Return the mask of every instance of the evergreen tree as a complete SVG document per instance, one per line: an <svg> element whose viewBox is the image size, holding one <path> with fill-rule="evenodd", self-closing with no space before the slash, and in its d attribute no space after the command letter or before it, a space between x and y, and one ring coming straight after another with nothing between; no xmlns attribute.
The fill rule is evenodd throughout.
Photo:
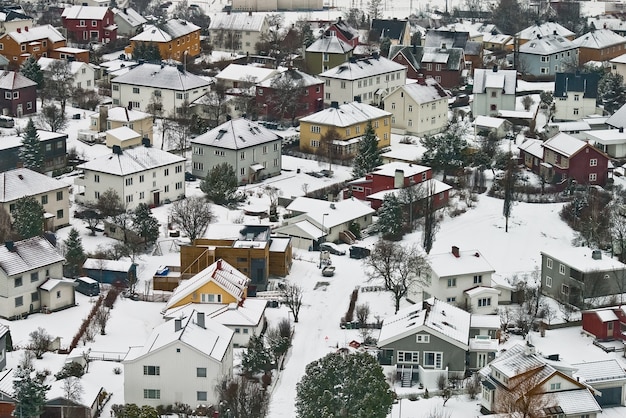
<svg viewBox="0 0 626 418"><path fill-rule="evenodd" d="M159 236L159 224L156 218L152 214L148 205L144 203L140 203L136 208L133 215L133 228L136 233L143 238L146 245L156 242Z"/></svg>
<svg viewBox="0 0 626 418"><path fill-rule="evenodd" d="M377 220L378 229L385 238L396 240L401 238L403 223L403 217L402 206L397 196L393 193L389 193L384 196L383 202L378 213L378 222Z"/></svg>
<svg viewBox="0 0 626 418"><path fill-rule="evenodd" d="M626 89L624 86L624 80L622 75L616 73L608 72L600 79L598 86L598 95L600 103L604 106L604 110L612 115L617 110L626 103Z"/></svg>
<svg viewBox="0 0 626 418"><path fill-rule="evenodd" d="M262 336L253 335L250 339L247 348L242 357L242 368L245 374L251 375L268 370L270 369L272 357L271 352L267 347L266 349Z"/></svg>
<svg viewBox="0 0 626 418"><path fill-rule="evenodd" d="M79 276L81 268L86 258L79 233L77 229L73 228L72 227L65 242L65 255L66 263L64 267L64 274L69 277L73 278Z"/></svg>
<svg viewBox="0 0 626 418"><path fill-rule="evenodd" d="M359 352L351 354L332 353L307 365L305 373L302 379L297 385L296 403L297 417L302 418L326 418L339 417L384 418L390 413L393 400L393 394L386 382L382 367L378 363L375 357L365 352Z"/></svg>
<svg viewBox="0 0 626 418"><path fill-rule="evenodd" d="M383 164L381 156L381 152L378 148L378 141L374 130L371 121L368 121L364 134L361 140L358 144L358 150L353 162L353 176L356 178L363 177L368 173L372 172L374 168Z"/></svg>
<svg viewBox="0 0 626 418"><path fill-rule="evenodd" d="M19 156L24 167L38 172L42 172L44 167L43 158L43 153L42 153L40 140L34 123L32 119L29 120L22 136L22 145L19 151Z"/></svg>
<svg viewBox="0 0 626 418"><path fill-rule="evenodd" d="M465 133L465 126L460 122L455 122L450 124L449 128L445 133L434 136L428 136L422 139L422 144L426 149L422 158L423 163L429 165L434 169L443 171L443 181L445 182L448 174L450 174L455 170L463 167L466 157L465 153L467 148L467 143L463 137Z"/></svg>
<svg viewBox="0 0 626 418"><path fill-rule="evenodd" d="M25 239L41 235L43 230L44 214L43 206L33 196L21 197L16 201L14 210L12 212L13 220L13 227L16 233L19 235L21 239Z"/></svg>
<svg viewBox="0 0 626 418"><path fill-rule="evenodd" d="M531 13L523 8L518 0L500 0L497 6L493 7L492 12L492 22L505 33L510 34L515 34L524 28L528 27L532 19Z"/></svg>
<svg viewBox="0 0 626 418"><path fill-rule="evenodd" d="M32 81L37 83L37 89L39 90L43 88L44 84L44 76L43 72L34 55L30 55L28 59L24 61L20 69L20 73Z"/></svg>
<svg viewBox="0 0 626 418"><path fill-rule="evenodd" d="M133 51L132 55L134 60L138 60L141 59L150 62L154 62L161 61L162 57L161 57L159 49L157 45L152 43L142 43L137 44Z"/></svg>
<svg viewBox="0 0 626 418"><path fill-rule="evenodd" d="M206 177L201 183L200 188L207 196L212 201L217 204L223 204L228 203L236 199L237 181L237 177L233 167L229 164L225 162L215 166L208 172Z"/></svg>
<svg viewBox="0 0 626 418"><path fill-rule="evenodd" d="M16 368L16 377L13 382L14 395L17 401L15 415L24 418L37 418L43 413L43 409L46 399L46 393L51 388L31 376L31 370L22 368Z"/></svg>

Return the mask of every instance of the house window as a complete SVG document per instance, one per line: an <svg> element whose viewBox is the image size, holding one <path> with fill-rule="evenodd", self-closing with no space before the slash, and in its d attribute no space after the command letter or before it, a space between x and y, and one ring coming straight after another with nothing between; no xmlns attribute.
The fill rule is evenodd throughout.
<svg viewBox="0 0 626 418"><path fill-rule="evenodd" d="M86 25L85 20L80 20L79 23L79 25L77 26L81 27L85 27Z"/></svg>
<svg viewBox="0 0 626 418"><path fill-rule="evenodd" d="M597 174L595 173L590 173L589 176L589 180L590 182L594 182L597 181Z"/></svg>
<svg viewBox="0 0 626 418"><path fill-rule="evenodd" d="M19 92L13 92L13 99L18 99L19 97Z"/></svg>
<svg viewBox="0 0 626 418"><path fill-rule="evenodd" d="M201 294L201 303L221 303L222 301L222 295L220 294Z"/></svg>
<svg viewBox="0 0 626 418"><path fill-rule="evenodd" d="M551 258L547 258L546 263L547 268L552 269L553 267L553 260Z"/></svg>
<svg viewBox="0 0 626 418"><path fill-rule="evenodd" d="M321 131L321 130L320 126L318 126L312 125L311 128L311 132L314 133L320 133Z"/></svg>
<svg viewBox="0 0 626 418"><path fill-rule="evenodd" d="M113 84L112 86L112 90L115 91L119 91L119 85L117 84Z"/></svg>
<svg viewBox="0 0 626 418"><path fill-rule="evenodd" d="M478 284L482 283L482 275L474 275L473 280L474 284Z"/></svg>
<svg viewBox="0 0 626 418"><path fill-rule="evenodd" d="M268 148L265 144L262 148L262 150L263 154L267 154L268 150Z"/></svg>
<svg viewBox="0 0 626 418"><path fill-rule="evenodd" d="M58 209L56 215L57 219L62 219L64 215L63 209L60 209L59 211Z"/></svg>
<svg viewBox="0 0 626 418"><path fill-rule="evenodd" d="M164 188L164 192L167 193L169 192L169 185L165 185Z"/></svg>
<svg viewBox="0 0 626 418"><path fill-rule="evenodd" d="M579 109L578 108L574 108L573 110L573 114L576 115L580 114L579 113Z"/></svg>
<svg viewBox="0 0 626 418"><path fill-rule="evenodd" d="M164 169L164 176L169 176L169 168L165 168L167 169Z"/></svg>
<svg viewBox="0 0 626 418"><path fill-rule="evenodd" d="M488 298L482 298L478 299L478 306L481 307L491 306L491 299L490 297Z"/></svg>
<svg viewBox="0 0 626 418"><path fill-rule="evenodd" d="M181 99L183 98L183 94L181 93L176 93L176 99Z"/></svg>
<svg viewBox="0 0 626 418"><path fill-rule="evenodd" d="M593 167L598 165L598 160L596 159L590 159L589 164L592 168Z"/></svg>
<svg viewBox="0 0 626 418"><path fill-rule="evenodd" d="M197 401L207 401L207 392L205 391L197 391Z"/></svg>
<svg viewBox="0 0 626 418"><path fill-rule="evenodd" d="M442 369L442 363L443 353L439 352L424 352L424 356L423 365L424 368L429 368Z"/></svg>
<svg viewBox="0 0 626 418"><path fill-rule="evenodd" d="M95 191L94 194L95 199L99 199L100 195L100 192L99 191Z"/></svg>
<svg viewBox="0 0 626 418"><path fill-rule="evenodd" d="M130 203L133 202L133 195L127 195L126 198L126 203Z"/></svg>
<svg viewBox="0 0 626 418"><path fill-rule="evenodd" d="M38 302L39 300L39 293L37 292L32 292L31 295L31 302Z"/></svg>
<svg viewBox="0 0 626 418"><path fill-rule="evenodd" d="M15 298L15 307L19 307L23 306L23 296L19 296Z"/></svg>
<svg viewBox="0 0 626 418"><path fill-rule="evenodd" d="M348 136L350 135L350 128L347 128L345 131L345 135Z"/></svg>
<svg viewBox="0 0 626 418"><path fill-rule="evenodd" d="M241 176L245 176L245 168L241 168L240 170L240 174Z"/></svg>
<svg viewBox="0 0 626 418"><path fill-rule="evenodd" d="M456 278L449 278L447 281L447 287L456 287Z"/></svg>
<svg viewBox="0 0 626 418"><path fill-rule="evenodd" d="M455 303L456 301L456 297L448 297L447 299L446 297L446 302L451 303Z"/></svg>
<svg viewBox="0 0 626 418"><path fill-rule="evenodd" d="M327 53L323 53L323 60L324 62L328 62L329 60L329 54Z"/></svg>
<svg viewBox="0 0 626 418"><path fill-rule="evenodd" d="M193 168L194 170L198 170L203 171L203 163L199 162L193 162Z"/></svg>
<svg viewBox="0 0 626 418"><path fill-rule="evenodd" d="M160 366L148 366L144 365L143 368L143 374L146 375L151 375L156 376L160 375Z"/></svg>
<svg viewBox="0 0 626 418"><path fill-rule="evenodd" d="M274 167L278 167L279 165L279 161L276 157L273 161L273 165Z"/></svg>
<svg viewBox="0 0 626 418"><path fill-rule="evenodd" d="M10 100L11 100L12 96L11 97L11 92L5 92L5 99Z"/></svg>
<svg viewBox="0 0 626 418"><path fill-rule="evenodd" d="M549 58L551 57L547 56L541 56L541 62L549 62Z"/></svg>
<svg viewBox="0 0 626 418"><path fill-rule="evenodd" d="M31 283L37 282L39 280L39 276L38 272L32 272L31 275L30 280L31 278Z"/></svg>
<svg viewBox="0 0 626 418"><path fill-rule="evenodd" d="M21 287L23 284L22 276L14 279L14 287Z"/></svg>
<svg viewBox="0 0 626 418"><path fill-rule="evenodd" d="M497 111L497 105L493 104L491 105L490 106L490 110L493 111Z"/></svg>
<svg viewBox="0 0 626 418"><path fill-rule="evenodd" d="M561 264L559 264L559 272L561 275L565 275L565 265Z"/></svg>
<svg viewBox="0 0 626 418"><path fill-rule="evenodd" d="M579 101L580 99L580 95L576 94L574 96L574 101Z"/></svg>
<svg viewBox="0 0 626 418"><path fill-rule="evenodd" d="M561 386L561 383L559 382L555 383L551 383L550 385L550 389L551 391L560 390Z"/></svg>
<svg viewBox="0 0 626 418"><path fill-rule="evenodd" d="M197 377L207 377L207 369L203 367L198 367L197 370Z"/></svg>
<svg viewBox="0 0 626 418"><path fill-rule="evenodd" d="M142 200L143 200L145 196L145 192L140 192L139 195L139 199Z"/></svg>
<svg viewBox="0 0 626 418"><path fill-rule="evenodd" d="M140 92L140 88L136 87L134 87L133 86L132 91L135 94L139 94Z"/></svg>
<svg viewBox="0 0 626 418"><path fill-rule="evenodd" d="M127 186L131 186L133 183L133 178L127 178L125 181L125 185Z"/></svg>
<svg viewBox="0 0 626 418"><path fill-rule="evenodd" d="M42 205L46 205L48 202L48 196L46 195L42 195L41 198L41 203Z"/></svg>
<svg viewBox="0 0 626 418"><path fill-rule="evenodd" d="M409 119L407 123L407 124L409 127L413 126L413 122L412 119Z"/></svg>
<svg viewBox="0 0 626 418"><path fill-rule="evenodd" d="M408 105L408 111L411 112L412 112L413 108L413 106L412 105Z"/></svg>
<svg viewBox="0 0 626 418"><path fill-rule="evenodd" d="M496 91L492 91L491 93L491 97L494 98L498 97L497 96L497 92Z"/></svg>
<svg viewBox="0 0 626 418"><path fill-rule="evenodd" d="M551 288L552 286L552 278L550 276L546 276L546 287Z"/></svg>
<svg viewBox="0 0 626 418"><path fill-rule="evenodd" d="M340 84L341 89L345 89L346 87L346 82L344 81L343 80Z"/></svg>
<svg viewBox="0 0 626 418"><path fill-rule="evenodd" d="M144 389L144 399L160 399L160 390L158 389Z"/></svg>
<svg viewBox="0 0 626 418"><path fill-rule="evenodd" d="M430 341L430 335L426 334L417 334L416 337L416 342L419 343L429 343Z"/></svg>
<svg viewBox="0 0 626 418"><path fill-rule="evenodd" d="M139 178L139 182L142 183L144 182L145 178L145 176L144 175L140 175Z"/></svg>
<svg viewBox="0 0 626 418"><path fill-rule="evenodd" d="M263 94L263 90L262 88L258 88L257 91L259 96L262 96Z"/></svg>
<svg viewBox="0 0 626 418"><path fill-rule="evenodd" d="M32 106L32 102L28 101L30 102L27 102L27 106L26 106L28 110L32 109L33 105Z"/></svg>
<svg viewBox="0 0 626 418"><path fill-rule="evenodd" d="M178 190L182 189L183 185L182 187L182 182L177 182L175 185L175 189Z"/></svg>
<svg viewBox="0 0 626 418"><path fill-rule="evenodd" d="M412 363L419 364L419 352L415 351L398 351L397 354L397 362L400 363Z"/></svg>
<svg viewBox="0 0 626 418"><path fill-rule="evenodd" d="M245 152L240 152L240 160L245 160L246 156L245 158Z"/></svg>
<svg viewBox="0 0 626 418"><path fill-rule="evenodd" d="M63 191L58 191L56 194L56 199L57 201L61 201L63 198Z"/></svg>
<svg viewBox="0 0 626 418"><path fill-rule="evenodd" d="M312 148L319 148L320 146L320 141L318 140L311 140L311 143L310 144Z"/></svg>
<svg viewBox="0 0 626 418"><path fill-rule="evenodd" d="M561 293L566 296L569 295L569 290L570 290L568 285L564 284L562 284L561 289Z"/></svg>

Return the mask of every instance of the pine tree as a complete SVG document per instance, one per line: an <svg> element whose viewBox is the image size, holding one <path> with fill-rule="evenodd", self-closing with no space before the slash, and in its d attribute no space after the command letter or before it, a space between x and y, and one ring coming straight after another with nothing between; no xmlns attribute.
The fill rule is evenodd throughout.
<svg viewBox="0 0 626 418"><path fill-rule="evenodd" d="M600 103L604 106L604 108L609 114L613 114L617 110L626 103L626 89L624 86L624 79L622 75L616 73L608 72L600 80L598 84L598 95Z"/></svg>
<svg viewBox="0 0 626 418"><path fill-rule="evenodd" d="M43 153L42 153L40 140L33 120L30 118L23 134L22 145L19 152L19 157L22 162L24 167L38 172L42 172L44 167L43 160Z"/></svg>
<svg viewBox="0 0 626 418"><path fill-rule="evenodd" d="M422 145L426 149L421 160L425 164L429 165L434 169L443 171L443 181L446 181L447 175L460 168L465 164L466 156L467 142L463 137L466 132L466 126L461 122L453 122L444 134L433 136L428 136L422 139Z"/></svg>
<svg viewBox="0 0 626 418"><path fill-rule="evenodd" d="M381 156L381 152L378 148L378 141L374 130L371 121L368 121L364 134L358 145L358 150L353 162L353 176L356 178L362 177L368 173L372 172L374 168L383 164Z"/></svg>
<svg viewBox="0 0 626 418"><path fill-rule="evenodd" d="M41 235L43 230L44 214L43 206L32 196L28 196L19 199L16 201L14 210L12 211L13 223L13 227L16 233L23 239L27 239L32 237Z"/></svg>
<svg viewBox="0 0 626 418"><path fill-rule="evenodd" d="M245 374L252 375L256 374L256 373L268 370L270 366L272 357L270 350L266 348L262 336L253 335L250 339L247 348L242 357L242 368Z"/></svg>
<svg viewBox="0 0 626 418"><path fill-rule="evenodd" d="M401 236L403 225L403 219L402 206L396 195L392 193L388 193L384 197L383 203L379 210L377 225L379 230L385 238L396 240L401 238Z"/></svg>
<svg viewBox="0 0 626 418"><path fill-rule="evenodd" d="M146 245L156 242L159 236L159 224L157 219L152 214L148 205L144 203L140 203L136 208L133 214L133 228L136 233L143 238Z"/></svg>
<svg viewBox="0 0 626 418"><path fill-rule="evenodd" d="M223 204L231 202L235 197L237 186L237 176L233 167L229 164L225 162L214 166L207 174L204 180L201 182L200 189L207 195L208 199L217 204Z"/></svg>
<svg viewBox="0 0 626 418"><path fill-rule="evenodd" d="M31 370L22 368L16 368L16 377L13 381L14 396L17 401L15 415L24 418L37 418L43 413L43 409L46 399L46 393L51 388L31 376Z"/></svg>
<svg viewBox="0 0 626 418"><path fill-rule="evenodd" d="M34 55L30 55L28 59L24 61L20 69L20 73L37 84L37 89L39 90L43 88L44 82L44 76L43 72Z"/></svg>
<svg viewBox="0 0 626 418"><path fill-rule="evenodd" d="M72 278L77 277L80 273L80 269L86 258L79 233L77 229L73 228L72 227L65 242L65 256L66 262L64 270L65 275Z"/></svg>

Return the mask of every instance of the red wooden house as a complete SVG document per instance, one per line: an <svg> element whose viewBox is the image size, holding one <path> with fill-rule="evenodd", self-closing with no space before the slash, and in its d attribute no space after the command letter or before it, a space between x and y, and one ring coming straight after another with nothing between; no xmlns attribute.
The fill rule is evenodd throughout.
<svg viewBox="0 0 626 418"><path fill-rule="evenodd" d="M582 313L582 323L583 331L594 336L597 339L602 341L619 340L626 340L626 336L622 333L622 329L626 329L626 306L616 306L584 311Z"/></svg>
<svg viewBox="0 0 626 418"><path fill-rule="evenodd" d="M108 43L117 39L117 26L114 22L114 13L107 7L83 6L73 6L65 8L62 14L62 22L68 33L68 38L76 42L83 43L93 42L100 43Z"/></svg>
<svg viewBox="0 0 626 418"><path fill-rule="evenodd" d="M341 16L339 16L338 21L332 24L326 29L325 33L326 35L335 36L354 47L356 47L359 43L359 31L356 29L350 26L347 22L343 21Z"/></svg>
<svg viewBox="0 0 626 418"><path fill-rule="evenodd" d="M431 196L435 196L435 207L438 209L447 205L451 186L432 178L432 169L429 167L408 163L394 162L379 166L373 172L369 173L363 178L354 180L349 183L349 189L344 191L344 198L352 197L370 202L372 208L376 210L382 205L385 195L389 193L397 193L404 188L417 185L421 185L420 190L424 197Z"/></svg>
<svg viewBox="0 0 626 418"><path fill-rule="evenodd" d="M268 120L285 120L298 119L313 114L323 109L324 91L324 81L316 77L303 72L294 68L289 69L273 76L256 85L256 103L258 114L261 118ZM281 110L279 103L275 99L280 90L287 89L290 85L299 88L301 91L299 95L297 106L293 107L293 112L285 110Z"/></svg>
<svg viewBox="0 0 626 418"><path fill-rule="evenodd" d="M26 77L17 72L9 71L0 71L0 108L4 114L16 117L35 113L37 109L36 107L37 91L36 93L37 84Z"/></svg>
<svg viewBox="0 0 626 418"><path fill-rule="evenodd" d="M446 88L451 88L463 84L463 71L465 67L465 56L463 48L449 47L444 46L442 47L406 46L399 45L390 47L389 57L391 60L407 67L407 78L417 79L421 75L434 78L440 85Z"/></svg>

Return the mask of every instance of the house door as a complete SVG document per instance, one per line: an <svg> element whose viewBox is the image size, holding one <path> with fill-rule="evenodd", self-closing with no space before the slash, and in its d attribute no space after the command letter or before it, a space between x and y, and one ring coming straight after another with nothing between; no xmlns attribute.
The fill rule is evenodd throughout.
<svg viewBox="0 0 626 418"><path fill-rule="evenodd" d="M477 353L477 366L479 369L485 367L487 363L487 353Z"/></svg>
<svg viewBox="0 0 626 418"><path fill-rule="evenodd" d="M160 192L154 192L153 197L153 203L155 206L159 206L160 204Z"/></svg>
<svg viewBox="0 0 626 418"><path fill-rule="evenodd" d="M23 116L23 109L22 104L18 104L16 110L16 116L19 118Z"/></svg>

